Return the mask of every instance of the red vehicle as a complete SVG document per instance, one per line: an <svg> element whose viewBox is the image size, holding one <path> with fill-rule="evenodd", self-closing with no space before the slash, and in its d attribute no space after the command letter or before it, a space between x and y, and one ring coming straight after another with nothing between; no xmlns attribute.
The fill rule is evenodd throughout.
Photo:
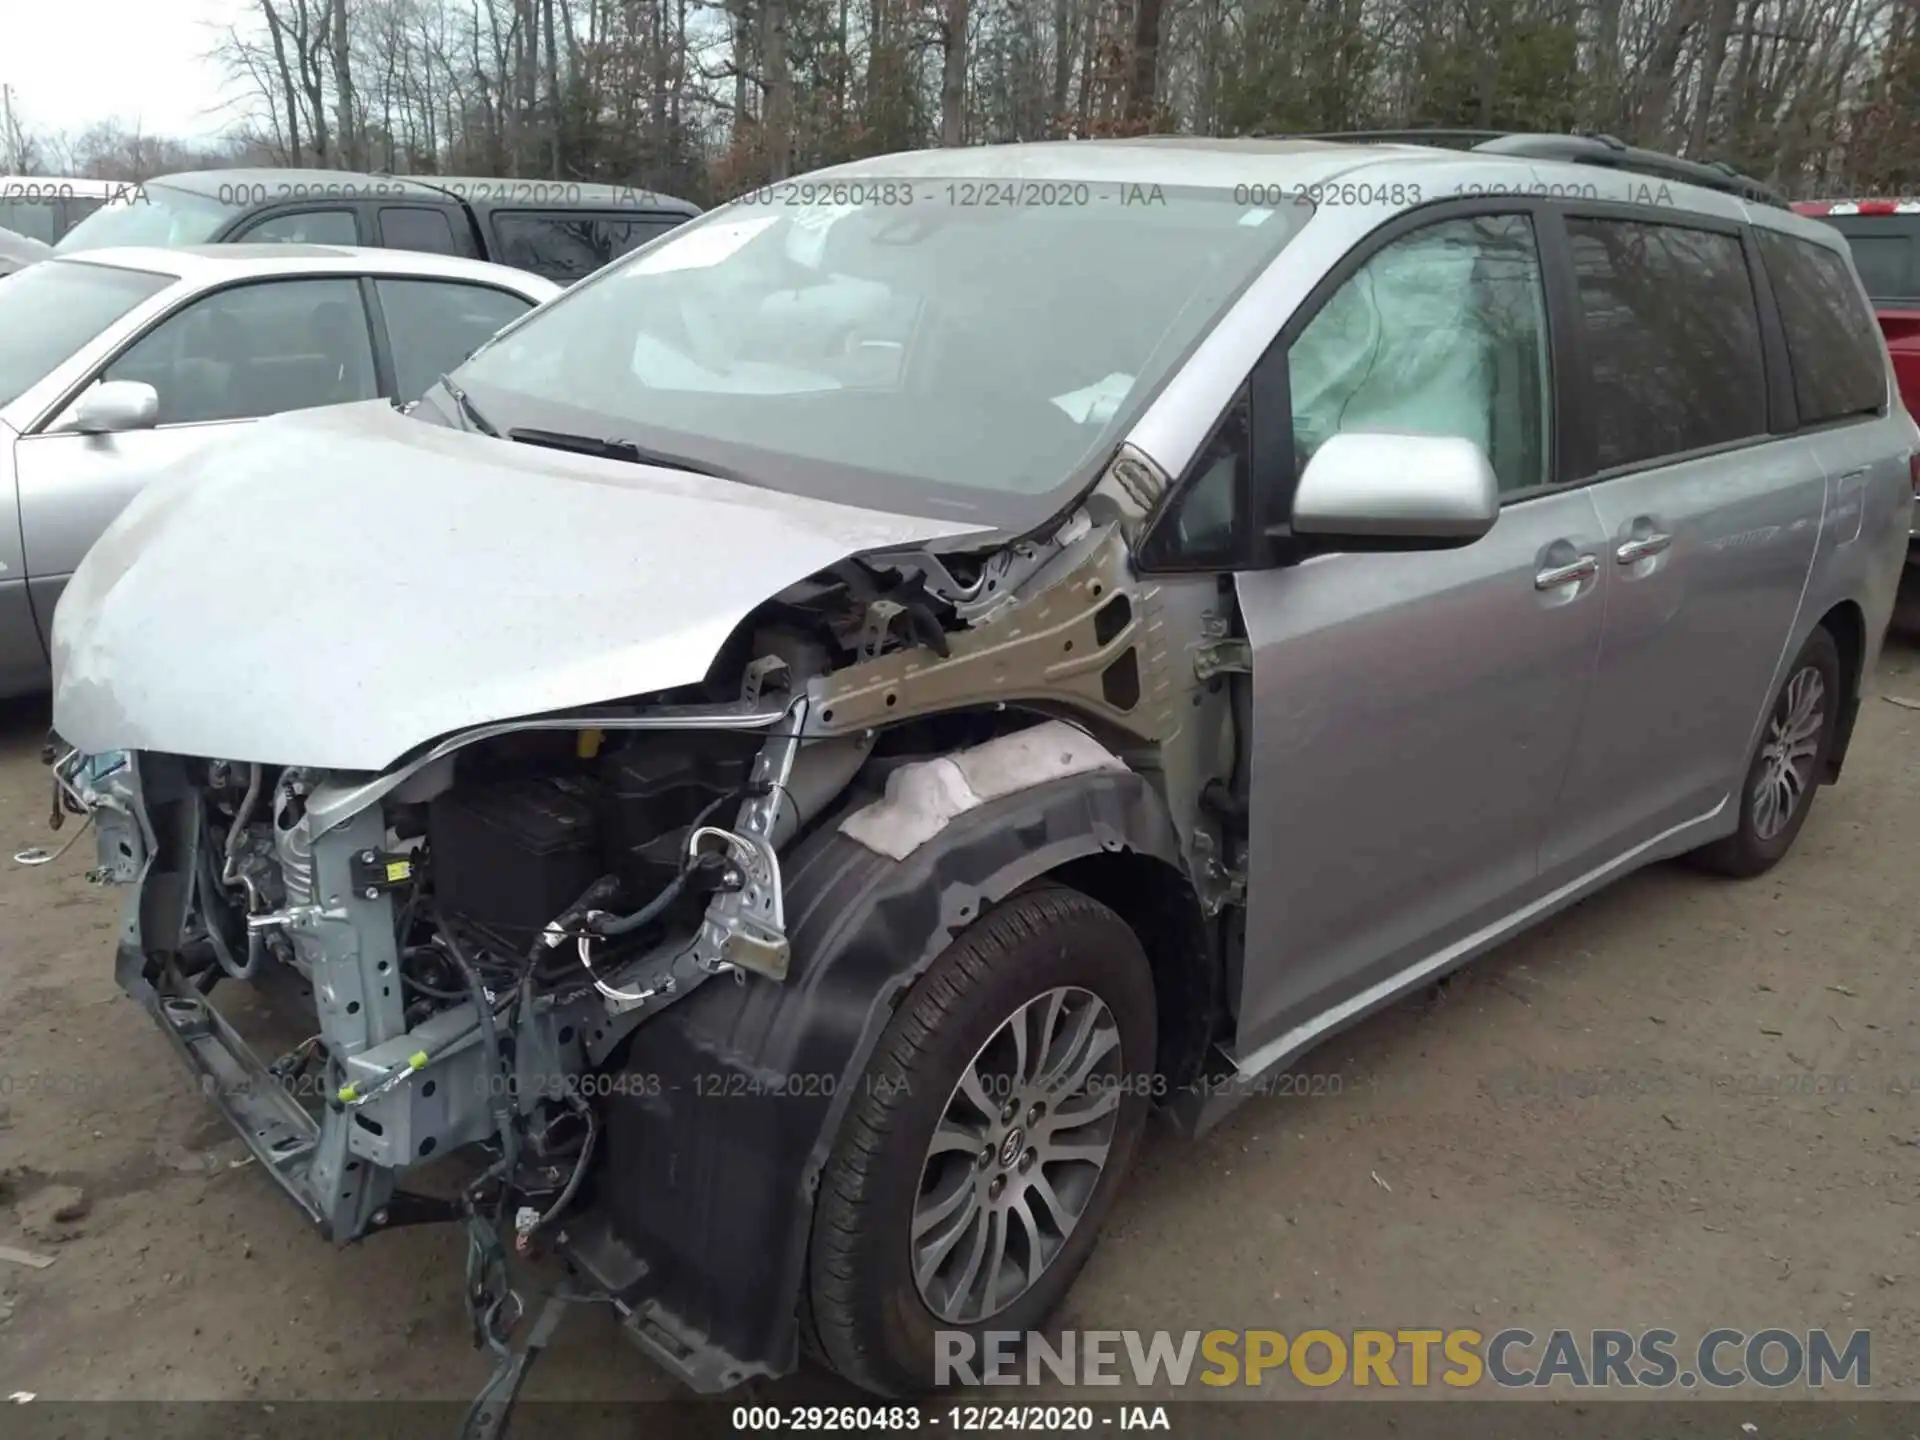
<svg viewBox="0 0 1920 1440"><path fill-rule="evenodd" d="M1858 271L1888 345L1900 394L1908 412L1920 418L1920 200L1797 201L1792 208L1799 213L1824 220L1846 235ZM1910 459L1917 510L1911 531L1908 565L1920 565L1920 453L1917 449Z"/></svg>
<svg viewBox="0 0 1920 1440"><path fill-rule="evenodd" d="M1909 412L1920 417L1920 200L1803 201L1792 206L1797 212L1826 220L1848 238L1854 260L1887 341L1902 398Z"/></svg>

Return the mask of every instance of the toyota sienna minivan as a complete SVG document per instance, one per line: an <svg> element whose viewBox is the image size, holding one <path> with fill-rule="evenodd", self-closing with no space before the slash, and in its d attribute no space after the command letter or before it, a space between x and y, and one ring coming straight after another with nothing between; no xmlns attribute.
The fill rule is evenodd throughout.
<svg viewBox="0 0 1920 1440"><path fill-rule="evenodd" d="M1637 868L1675 856L1735 878L1778 865L1843 761L1906 554L1917 440L1842 235L1727 172L1570 137L1516 136L1461 152L1402 143L1164 138L898 153L787 181L695 220L506 328L403 415L381 401L264 419L138 496L78 567L54 620L56 775L99 829L99 875L130 887L116 970L285 1194L335 1243L433 1219L467 1226L476 1332L506 1357L524 1256L559 1256L656 1362L700 1391L790 1371L805 1351L871 1391L906 1396L933 1384L939 1336L1037 1329L1087 1258L1152 1111L1199 1131L1325 1038ZM273 998L291 1038L267 1045L229 1018L231 986ZM456 1186L412 1179L452 1153Z"/></svg>

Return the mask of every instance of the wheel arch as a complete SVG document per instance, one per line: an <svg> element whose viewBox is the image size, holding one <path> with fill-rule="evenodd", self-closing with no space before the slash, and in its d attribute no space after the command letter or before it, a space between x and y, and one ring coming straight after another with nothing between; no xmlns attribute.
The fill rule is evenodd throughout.
<svg viewBox="0 0 1920 1440"><path fill-rule="evenodd" d="M1174 955L1183 937L1201 933L1197 902L1186 915L1178 837L1158 790L1132 771L1098 771L1047 781L965 812L900 861L881 854L824 825L796 846L784 883L793 959L786 982L712 980L635 1030L605 1100L604 1149L588 1211L569 1227L567 1254L614 1296L642 1348L694 1389L709 1392L795 1368L814 1197L838 1130L882 1032L915 979L981 911L1026 887L1049 880L1085 889L1137 927L1158 983L1181 974Z"/></svg>
<svg viewBox="0 0 1920 1440"><path fill-rule="evenodd" d="M1816 623L1816 628L1826 629L1832 637L1840 656L1840 674L1844 692L1840 699L1835 736L1822 779L1830 783L1838 780L1858 715L1864 683L1864 668L1867 652L1867 631L1863 610L1853 599L1843 599L1830 607Z"/></svg>
<svg viewBox="0 0 1920 1440"><path fill-rule="evenodd" d="M1093 854L1067 861L1041 878L1045 881L1064 884L1105 904L1130 926L1146 951L1154 981L1158 1030L1157 1073L1165 1077L1169 1091L1182 1087L1199 1074L1222 1021L1225 989L1223 961L1191 881L1183 870L1155 855L1124 851Z"/></svg>

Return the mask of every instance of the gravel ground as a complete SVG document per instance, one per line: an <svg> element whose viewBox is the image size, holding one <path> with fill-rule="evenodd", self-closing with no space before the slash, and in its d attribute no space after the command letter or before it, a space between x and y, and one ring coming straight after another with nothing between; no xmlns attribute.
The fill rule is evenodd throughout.
<svg viewBox="0 0 1920 1440"><path fill-rule="evenodd" d="M1871 1329L1874 1392L1920 1399L1920 995L1909 871L1920 830L1920 713L1880 697L1920 698L1920 645L1895 629L1864 710L1845 781L1822 795L1789 860L1762 880L1732 885L1669 866L1642 873L1487 957L1442 989L1341 1037L1305 1063L1331 1094L1256 1100L1198 1146L1156 1133L1062 1319L1101 1328L1440 1326L1666 1326L1691 1337L1717 1326ZM470 1345L460 1294L460 1238L448 1227L393 1232L340 1252L323 1243L229 1138L149 1022L112 984L109 946L116 898L86 885L87 841L47 870L17 868L3 857L44 840L45 774L37 762L43 707L0 709L0 1072L0 1241L58 1257L41 1271L0 1262L0 1391L79 1399L470 1398L488 1369ZM675 1389L628 1346L604 1311L572 1317L531 1379L529 1395L614 1400L671 1398ZM765 1389L764 1399L847 1396L823 1376L803 1375Z"/></svg>

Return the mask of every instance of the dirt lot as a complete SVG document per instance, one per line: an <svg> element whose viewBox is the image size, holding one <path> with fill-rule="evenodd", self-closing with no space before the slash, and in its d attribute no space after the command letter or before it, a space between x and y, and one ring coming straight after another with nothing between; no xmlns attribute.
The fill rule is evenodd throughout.
<svg viewBox="0 0 1920 1440"><path fill-rule="evenodd" d="M1915 865L1920 856L1920 710L1867 701L1845 783L1822 795L1793 856L1769 878L1734 886L1667 866L1640 875L1482 961L1437 995L1374 1020L1308 1062L1338 1094L1255 1101L1197 1148L1156 1134L1064 1319L1101 1329L1404 1325L1653 1326L1695 1336L1714 1326L1871 1329L1874 1391L1920 1398L1920 985L1916 983ZM487 1370L469 1344L459 1291L460 1240L447 1228L393 1232L341 1253L323 1244L227 1136L143 1015L111 983L112 896L86 885L87 841L50 869L24 870L4 858L44 839L45 776L35 757L45 713L30 705L0 712L0 1065L12 1094L0 1096L0 1241L58 1256L44 1271L0 1264L0 1391L77 1398L470 1397ZM670 1384L635 1356L604 1311L571 1318L528 1393L613 1400L670 1396ZM1920 648L1896 634L1876 676L1879 694L1920 698ZM833 1392L817 1376L772 1386L771 1399Z"/></svg>

